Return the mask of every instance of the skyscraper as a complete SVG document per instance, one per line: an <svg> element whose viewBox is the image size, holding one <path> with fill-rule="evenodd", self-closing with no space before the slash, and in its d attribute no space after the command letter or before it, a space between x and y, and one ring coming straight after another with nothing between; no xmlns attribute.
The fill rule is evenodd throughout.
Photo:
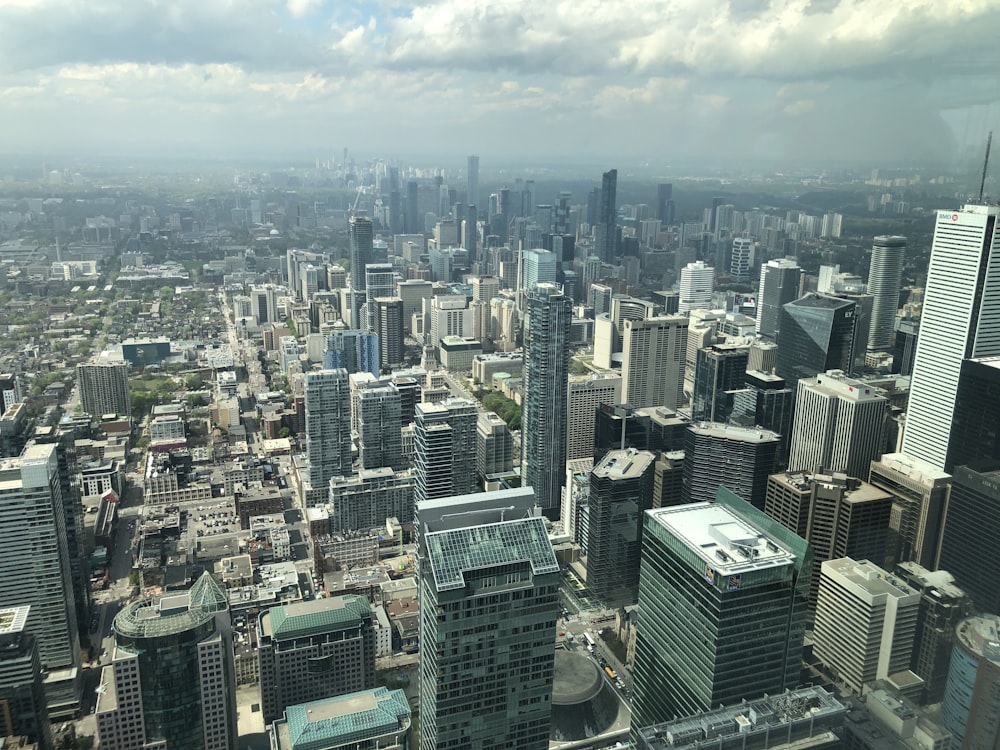
<svg viewBox="0 0 1000 750"><path fill-rule="evenodd" d="M687 315L671 315L640 320L624 320L622 327L622 401L638 408L647 407L665 407L672 410L677 409L684 401L683 385L686 360L688 325L689 321Z"/></svg>
<svg viewBox="0 0 1000 750"><path fill-rule="evenodd" d="M401 420L401 395L396 389L386 387L364 388L359 391L357 400L358 416L359 452L361 466L366 469L385 467L396 469L404 469L404 462L402 453Z"/></svg>
<svg viewBox="0 0 1000 750"><path fill-rule="evenodd" d="M468 204L472 204L479 205L479 155L471 155L467 157L467 181L466 200Z"/></svg>
<svg viewBox="0 0 1000 750"><path fill-rule="evenodd" d="M781 438L771 431L755 428L743 428L721 423L704 422L689 425L685 433L683 474L684 480L684 498L686 502L710 501L716 494L719 487L725 487L757 508L764 509L768 476L775 471Z"/></svg>
<svg viewBox="0 0 1000 750"><path fill-rule="evenodd" d="M859 479L836 473L786 472L769 476L764 510L767 515L810 543L817 566L823 561L845 557L884 560L886 555L890 516L892 512L892 497L886 492ZM810 592L810 606L815 609L821 571L815 567Z"/></svg>
<svg viewBox="0 0 1000 750"><path fill-rule="evenodd" d="M673 221L673 210L674 206L672 198L672 183L657 184L657 199L655 219L659 220L664 227L669 226Z"/></svg>
<svg viewBox="0 0 1000 750"><path fill-rule="evenodd" d="M812 558L808 544L726 490L720 488L716 501L649 510L644 522L638 608L642 614L637 627L632 712L633 736L639 728L763 695L780 693L798 684Z"/></svg>
<svg viewBox="0 0 1000 750"><path fill-rule="evenodd" d="M567 400L569 357L569 343L572 315L572 303L556 284L538 284L526 292L526 316L524 328L524 348L522 420L522 474L524 485L534 488L539 506L549 518L558 518L561 488L565 473L567 430Z"/></svg>
<svg viewBox="0 0 1000 750"><path fill-rule="evenodd" d="M115 647L110 665L103 667L96 713L99 746L111 750L128 750L139 747L186 748L202 750L231 750L237 743L236 685L233 658L233 642L226 590L206 571L188 592L141 599L127 605L114 619Z"/></svg>
<svg viewBox="0 0 1000 750"><path fill-rule="evenodd" d="M5 606L30 606L26 628L37 640L41 667L47 673L46 696L50 717L59 718L74 714L79 706L79 695L76 682L80 656L78 629L56 444L27 444L19 457L0 459L0 538L4 539L6 565L0 578L0 602Z"/></svg>
<svg viewBox="0 0 1000 750"><path fill-rule="evenodd" d="M1000 234L997 224L1000 206L966 205L962 210L938 211L922 310L902 447L902 452L929 462L938 469L946 469L949 432L942 427L950 423L954 411L962 360L1000 355L1000 268Z"/></svg>
<svg viewBox="0 0 1000 750"><path fill-rule="evenodd" d="M379 336L369 332L353 330L333 330L327 337L324 350L324 367L329 370L334 369L344 369L349 374L367 372L377 377L380 373L379 356Z"/></svg>
<svg viewBox="0 0 1000 750"><path fill-rule="evenodd" d="M379 348L379 364L381 372L386 372L402 366L404 359L404 325L403 302L399 297L375 297L371 303L373 307L373 329L378 338Z"/></svg>
<svg viewBox="0 0 1000 750"><path fill-rule="evenodd" d="M768 261L761 266L760 283L758 287L757 334L772 340L777 339L780 329L780 314L783 306L799 298L802 270L794 259L784 258Z"/></svg>
<svg viewBox="0 0 1000 750"><path fill-rule="evenodd" d="M648 451L627 450L610 450L593 468L590 475L589 525L590 533L586 565L588 587L594 596L608 603L630 604L637 593L642 532L646 511L652 509L654 454Z"/></svg>
<svg viewBox="0 0 1000 750"><path fill-rule="evenodd" d="M599 200L597 220L595 229L596 233L595 252L602 262L612 263L617 253L617 208L616 204L617 170L613 169L602 174L602 183Z"/></svg>
<svg viewBox="0 0 1000 750"><path fill-rule="evenodd" d="M612 405L621 403L622 378L616 374L605 376L595 373L570 376L568 383L567 426L567 460L593 457L595 416L597 409L602 405Z"/></svg>
<svg viewBox="0 0 1000 750"><path fill-rule="evenodd" d="M791 388L796 388L799 380L832 370L840 370L851 374L854 370L856 339L856 305L854 301L809 292L802 298L786 304L781 309L779 326L780 338L777 354L777 374L785 378Z"/></svg>
<svg viewBox="0 0 1000 750"><path fill-rule="evenodd" d="M524 251L522 255L522 275L520 289L529 290L539 283L555 283L557 274L557 259L554 253L541 249L530 249Z"/></svg>
<svg viewBox="0 0 1000 750"><path fill-rule="evenodd" d="M1000 538L1000 464L993 463L984 465L957 467L954 471L945 524L936 567L947 570L954 575L957 583L972 599L980 612L1000 612L1000 588L995 584L1000 578L1000 557L992 552L996 539Z"/></svg>
<svg viewBox="0 0 1000 750"><path fill-rule="evenodd" d="M287 706L375 688L375 617L367 598L355 595L346 595L272 607L260 615L257 622L259 675L263 720L268 724L280 717Z"/></svg>
<svg viewBox="0 0 1000 750"><path fill-rule="evenodd" d="M695 261L686 265L680 272L679 293L679 312L683 314L698 309L710 309L712 298L714 290L714 268L707 265L702 261Z"/></svg>
<svg viewBox="0 0 1000 750"><path fill-rule="evenodd" d="M418 502L420 587L420 750L455 748L517 748L521 750L547 750L549 744L556 619L558 607L559 568L542 519L531 516L533 492L528 487Z"/></svg>
<svg viewBox="0 0 1000 750"><path fill-rule="evenodd" d="M742 344L727 344L715 344L714 346L698 350L695 372L695 380L691 406L692 421L727 422L732 407L732 399L731 392L741 388L745 383L750 347Z"/></svg>
<svg viewBox="0 0 1000 750"><path fill-rule="evenodd" d="M751 268L753 264L754 242L751 238L745 237L737 237L732 240L731 256L730 261L730 274L734 281L743 282L749 282Z"/></svg>
<svg viewBox="0 0 1000 750"><path fill-rule="evenodd" d="M416 405L415 416L414 497L416 501L472 493L476 487L476 454L475 449L478 417L475 402L470 400L451 398L437 403L420 403Z"/></svg>
<svg viewBox="0 0 1000 750"><path fill-rule="evenodd" d="M899 293L907 243L906 236L882 236L874 237L867 290L873 297L872 315L867 346L870 352L887 352L891 350L893 330L899 301Z"/></svg>
<svg viewBox="0 0 1000 750"><path fill-rule="evenodd" d="M36 638L25 630L30 608L26 606L0 608L0 703L4 708L0 718L0 737L24 736L43 750L47 750L52 747L51 729L47 712Z"/></svg>
<svg viewBox="0 0 1000 750"><path fill-rule="evenodd" d="M80 394L81 406L84 412L96 418L100 418L106 414L115 414L127 417L131 415L131 408L129 388L129 364L123 360L110 358L103 352L93 362L77 365L77 382Z"/></svg>
<svg viewBox="0 0 1000 750"><path fill-rule="evenodd" d="M757 370L750 370L746 373L743 387L730 392L732 399L732 409L729 416L730 422L740 427L764 427L780 436L781 443L779 448L778 465L782 467L787 465L791 429L794 407L794 393L779 376ZM751 357L754 350L751 346Z"/></svg>
<svg viewBox="0 0 1000 750"><path fill-rule="evenodd" d="M977 748L995 747L1000 730L1000 654L997 647L997 634L1000 627L1000 617L992 615L964 619L956 629L956 637L941 714L944 726L952 735L952 746L966 750Z"/></svg>
<svg viewBox="0 0 1000 750"><path fill-rule="evenodd" d="M872 461L878 459L884 449L888 401L883 392L864 383L847 377L840 371L828 371L815 377L799 380L790 448L789 469L811 471L823 468L827 471L842 472L854 477L866 476Z"/></svg>
<svg viewBox="0 0 1000 750"><path fill-rule="evenodd" d="M946 457L945 470L949 471L958 466L1000 460L1000 435L996 426L1000 423L1000 358L996 356L962 360L960 369Z"/></svg>
<svg viewBox="0 0 1000 750"><path fill-rule="evenodd" d="M890 525L892 554L897 561L912 561L930 570L935 569L939 547L944 526L945 513L951 488L951 476L924 462L901 453L887 453L871 463L869 482L893 496L893 509Z"/></svg>
<svg viewBox="0 0 1000 750"><path fill-rule="evenodd" d="M857 695L861 695L865 685L894 674L908 670L915 636L921 595L902 580L867 560L856 561L848 557L822 562L818 602L813 633L815 654L840 683Z"/></svg>
<svg viewBox="0 0 1000 750"><path fill-rule="evenodd" d="M361 215L353 215L349 221L349 237L351 285L351 289L363 293L366 289L366 266L374 261L374 239L372 222L368 217Z"/></svg>
<svg viewBox="0 0 1000 750"><path fill-rule="evenodd" d="M494 412L479 413L477 420L476 463L476 470L478 477L481 482L491 475L509 472L513 469L513 437L506 423Z"/></svg>
<svg viewBox="0 0 1000 750"><path fill-rule="evenodd" d="M307 493L307 506L325 502L330 477L352 474L351 439L351 405L348 372L343 369L332 370L312 371L305 374L304 398L306 429L306 451L309 465L308 474L309 493Z"/></svg>

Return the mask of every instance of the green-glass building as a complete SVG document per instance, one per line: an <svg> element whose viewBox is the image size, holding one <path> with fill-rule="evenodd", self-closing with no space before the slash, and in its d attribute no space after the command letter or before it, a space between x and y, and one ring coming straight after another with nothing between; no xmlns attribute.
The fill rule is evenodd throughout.
<svg viewBox="0 0 1000 750"><path fill-rule="evenodd" d="M234 750L237 740L233 649L227 594L220 584L206 571L188 592L143 599L128 605L114 619L116 646L112 663L103 669L96 712L99 744L102 750L120 750L154 746L163 750Z"/></svg>
<svg viewBox="0 0 1000 750"><path fill-rule="evenodd" d="M812 560L809 544L727 490L720 487L715 501L648 510L643 530L634 682L632 727L640 728L704 711L796 687L799 674Z"/></svg>

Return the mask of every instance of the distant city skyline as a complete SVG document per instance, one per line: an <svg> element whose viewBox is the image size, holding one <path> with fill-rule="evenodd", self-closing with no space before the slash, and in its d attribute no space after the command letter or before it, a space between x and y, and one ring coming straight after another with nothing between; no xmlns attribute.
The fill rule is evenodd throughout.
<svg viewBox="0 0 1000 750"><path fill-rule="evenodd" d="M515 155L556 158L580 154L660 159L665 154L746 162L803 158L943 162L979 149L987 131L1000 122L1000 97L993 76L997 56L991 33L997 0L973 1L944 13L930 0L831 2L804 4L738 4L730 0L655 0L575 6L572 15L559 4L516 2L492 4L436 0L418 3L335 3L330 0L251 0L238 4L214 0L176 0L166 9L153 3L67 0L15 0L0 5L0 92L8 115L0 125L0 142L8 153L33 151L182 156L273 153L299 156L390 148L400 153L481 154L483 164Z"/></svg>

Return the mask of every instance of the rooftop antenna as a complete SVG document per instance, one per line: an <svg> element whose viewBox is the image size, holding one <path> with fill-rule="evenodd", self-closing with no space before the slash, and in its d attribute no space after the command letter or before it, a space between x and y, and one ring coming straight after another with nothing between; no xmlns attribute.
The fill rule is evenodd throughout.
<svg viewBox="0 0 1000 750"><path fill-rule="evenodd" d="M988 137L985 154L983 170L981 180L979 195L979 203L983 202L985 182L987 171L993 133L990 130Z"/></svg>

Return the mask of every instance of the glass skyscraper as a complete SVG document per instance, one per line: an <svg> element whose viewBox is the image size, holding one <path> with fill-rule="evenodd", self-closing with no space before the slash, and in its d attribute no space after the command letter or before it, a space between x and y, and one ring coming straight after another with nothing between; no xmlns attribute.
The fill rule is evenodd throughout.
<svg viewBox="0 0 1000 750"><path fill-rule="evenodd" d="M635 658L632 727L639 728L712 709L722 703L728 705L795 687L798 682L813 552L805 541L721 487L714 503L699 503L648 510L643 532L637 636Z"/></svg>
<svg viewBox="0 0 1000 750"><path fill-rule="evenodd" d="M567 399L572 302L557 284L537 284L527 291L524 347L522 423L522 474L524 485L534 488L539 506L549 518L558 518L561 488L565 473L567 434Z"/></svg>

